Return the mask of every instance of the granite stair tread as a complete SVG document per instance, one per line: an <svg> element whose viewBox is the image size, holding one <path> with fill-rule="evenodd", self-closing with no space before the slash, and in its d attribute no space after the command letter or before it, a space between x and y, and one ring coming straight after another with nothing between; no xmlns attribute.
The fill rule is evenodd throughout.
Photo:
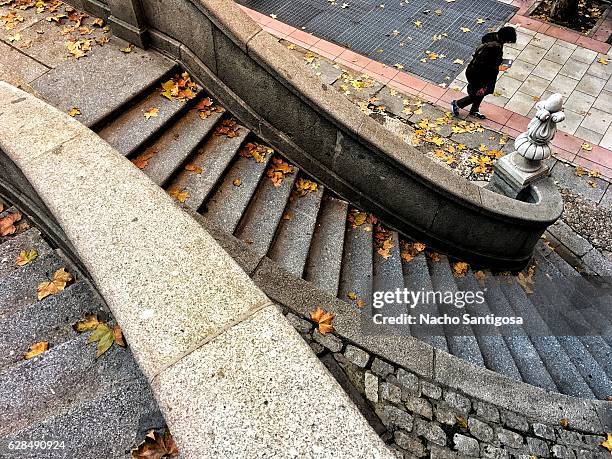
<svg viewBox="0 0 612 459"><path fill-rule="evenodd" d="M31 228L21 233L8 239L0 245L0 280L20 267L16 264L16 259L22 251L36 250L38 256L42 256L52 251L51 247L45 242L40 233L36 228Z"/></svg>

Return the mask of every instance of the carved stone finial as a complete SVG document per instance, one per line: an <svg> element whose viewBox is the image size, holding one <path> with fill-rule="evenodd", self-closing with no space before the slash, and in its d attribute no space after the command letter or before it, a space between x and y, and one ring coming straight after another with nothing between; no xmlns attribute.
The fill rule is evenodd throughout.
<svg viewBox="0 0 612 459"><path fill-rule="evenodd" d="M542 162L552 156L551 143L557 131L557 123L562 122L565 118L563 111L563 96L557 92L544 101L540 101L535 105L536 113L528 126L528 130L517 137L514 144L515 150L512 154L505 156L497 162L491 182L490 187L507 195L515 197L532 182L545 175L548 171L548 167Z"/></svg>

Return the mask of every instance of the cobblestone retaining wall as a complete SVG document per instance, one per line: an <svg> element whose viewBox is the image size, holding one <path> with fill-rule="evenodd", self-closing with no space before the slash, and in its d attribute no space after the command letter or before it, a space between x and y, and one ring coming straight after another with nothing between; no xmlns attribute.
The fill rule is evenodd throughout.
<svg viewBox="0 0 612 459"><path fill-rule="evenodd" d="M563 419L553 420L549 423L536 422L519 413L510 411L450 389L436 382L419 376L333 334L323 335L316 330L313 323L291 312L285 311L287 318L334 375L382 438L395 450L399 458L425 457L440 458L549 458L610 458L610 453L600 445L606 438L604 432L598 432L599 425L588 431L577 429Z"/></svg>

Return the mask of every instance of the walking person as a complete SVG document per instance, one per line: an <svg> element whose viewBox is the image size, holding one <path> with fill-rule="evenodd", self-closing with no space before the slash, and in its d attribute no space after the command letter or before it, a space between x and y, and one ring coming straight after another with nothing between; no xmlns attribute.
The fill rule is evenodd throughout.
<svg viewBox="0 0 612 459"><path fill-rule="evenodd" d="M485 96L494 92L500 65L502 64L503 58L503 45L507 43L516 43L516 30L512 27L507 26L502 28L497 32L489 33L483 36L482 43L476 50L466 70L466 77L468 81L467 91L469 95L459 100L453 100L451 103L452 112L455 117L459 117L459 110L471 105L469 114L480 119L486 119L486 116L479 111L481 103Z"/></svg>

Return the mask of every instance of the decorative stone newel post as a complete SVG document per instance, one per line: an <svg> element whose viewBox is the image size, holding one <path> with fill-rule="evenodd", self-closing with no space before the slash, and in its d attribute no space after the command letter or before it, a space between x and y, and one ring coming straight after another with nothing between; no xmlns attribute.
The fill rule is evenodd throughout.
<svg viewBox="0 0 612 459"><path fill-rule="evenodd" d="M536 105L537 113L528 126L528 131L518 136L514 143L515 151L498 160L494 168L494 173L488 188L506 195L515 198L530 184L547 174L549 168L544 162L552 153L550 145L557 131L557 123L562 122L565 118L563 111L563 99L561 94L552 94L546 101L539 101Z"/></svg>

